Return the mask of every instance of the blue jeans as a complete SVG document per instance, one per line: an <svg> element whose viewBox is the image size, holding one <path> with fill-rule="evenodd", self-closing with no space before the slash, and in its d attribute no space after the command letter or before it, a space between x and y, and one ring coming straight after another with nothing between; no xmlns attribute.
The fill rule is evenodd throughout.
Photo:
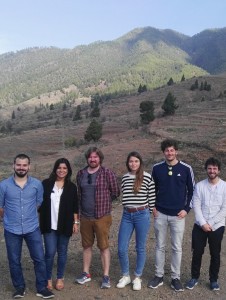
<svg viewBox="0 0 226 300"><path fill-rule="evenodd" d="M171 250L172 248L171 255L172 255L171 262L171 275L172 279L176 279L176 278L180 279L180 273L182 254L182 245L183 237L185 226L185 218L180 219L176 216L171 216L163 214L158 211L158 215L154 220L154 225L156 240L156 257L155 266L156 268L155 275L159 277L163 277L164 273L165 257L165 248L167 241L167 231L168 227L170 228L171 244Z"/></svg>
<svg viewBox="0 0 226 300"><path fill-rule="evenodd" d="M23 239L25 241L29 250L30 256L33 261L34 265L34 269L36 277L36 287L38 292L46 288L47 282L46 273L46 269L42 239L41 234L38 227L35 231L25 234L19 235L11 233L5 229L4 231L7 253L9 264L10 272L13 285L16 289L21 288L25 288L25 283L22 270L21 263L21 258Z"/></svg>
<svg viewBox="0 0 226 300"><path fill-rule="evenodd" d="M135 230L136 248L137 255L136 260L136 268L134 272L135 276L141 276L144 268L146 257L146 243L149 230L150 226L150 214L149 209L141 210L143 211L138 211L131 213L128 212L124 209L120 226L118 238L118 254L121 268L123 276L129 275L129 258L128 253L129 243L132 236L134 230Z"/></svg>
<svg viewBox="0 0 226 300"><path fill-rule="evenodd" d="M51 230L51 232L49 233L45 233L44 235L45 253L45 257L47 274L47 278L49 281L52 277L52 272L54 261L54 257L57 251L57 279L61 279L64 277L64 273L67 259L67 253L68 245L70 237L60 234L58 234L56 230Z"/></svg>

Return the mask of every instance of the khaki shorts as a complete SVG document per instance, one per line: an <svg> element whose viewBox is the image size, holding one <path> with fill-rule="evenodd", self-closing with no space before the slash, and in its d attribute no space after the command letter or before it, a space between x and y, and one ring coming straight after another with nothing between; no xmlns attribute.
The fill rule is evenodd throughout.
<svg viewBox="0 0 226 300"><path fill-rule="evenodd" d="M101 218L97 219L90 219L83 217L81 217L80 224L80 231L82 239L82 244L83 248L85 248L92 247L94 243L95 237L96 236L97 241L97 245L100 250L103 250L109 248L109 235L110 227L112 223L112 216L110 215L106 215Z"/></svg>

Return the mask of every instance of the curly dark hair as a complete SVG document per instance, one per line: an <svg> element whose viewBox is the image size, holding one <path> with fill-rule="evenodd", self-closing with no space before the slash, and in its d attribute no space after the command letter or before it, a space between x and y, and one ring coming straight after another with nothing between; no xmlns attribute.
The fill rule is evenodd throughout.
<svg viewBox="0 0 226 300"><path fill-rule="evenodd" d="M170 147L174 147L175 150L178 150L178 142L176 140L172 139L166 139L162 141L161 144L161 148L162 152L164 152L166 148Z"/></svg>
<svg viewBox="0 0 226 300"><path fill-rule="evenodd" d="M216 166L217 166L220 171L221 169L221 162L217 159L213 157L211 157L207 159L205 163L205 169L206 171L209 165Z"/></svg>

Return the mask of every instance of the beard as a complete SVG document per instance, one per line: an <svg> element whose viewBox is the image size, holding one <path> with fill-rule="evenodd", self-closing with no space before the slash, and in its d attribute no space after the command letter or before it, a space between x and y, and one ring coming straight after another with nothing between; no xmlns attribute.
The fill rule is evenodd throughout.
<svg viewBox="0 0 226 300"><path fill-rule="evenodd" d="M213 180L217 178L218 176L218 174L208 174L208 178L211 180Z"/></svg>
<svg viewBox="0 0 226 300"><path fill-rule="evenodd" d="M91 162L88 164L91 169L93 169L99 166L100 165L96 162Z"/></svg>
<svg viewBox="0 0 226 300"><path fill-rule="evenodd" d="M27 175L28 171L20 170L16 171L15 169L15 173L19 178L23 178ZM22 172L24 173L21 173Z"/></svg>

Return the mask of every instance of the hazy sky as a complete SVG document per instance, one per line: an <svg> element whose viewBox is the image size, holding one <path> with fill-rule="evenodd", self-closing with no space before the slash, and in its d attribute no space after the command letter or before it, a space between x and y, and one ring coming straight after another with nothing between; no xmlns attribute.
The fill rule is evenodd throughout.
<svg viewBox="0 0 226 300"><path fill-rule="evenodd" d="M100 40L104 41L113 40L136 28L149 26L161 29L172 29L187 35L191 36L209 28L221 28L226 27L226 0L115 0L0 0L0 53L19 50L30 47L55 46L61 48L72 48L78 45L91 43Z"/></svg>

